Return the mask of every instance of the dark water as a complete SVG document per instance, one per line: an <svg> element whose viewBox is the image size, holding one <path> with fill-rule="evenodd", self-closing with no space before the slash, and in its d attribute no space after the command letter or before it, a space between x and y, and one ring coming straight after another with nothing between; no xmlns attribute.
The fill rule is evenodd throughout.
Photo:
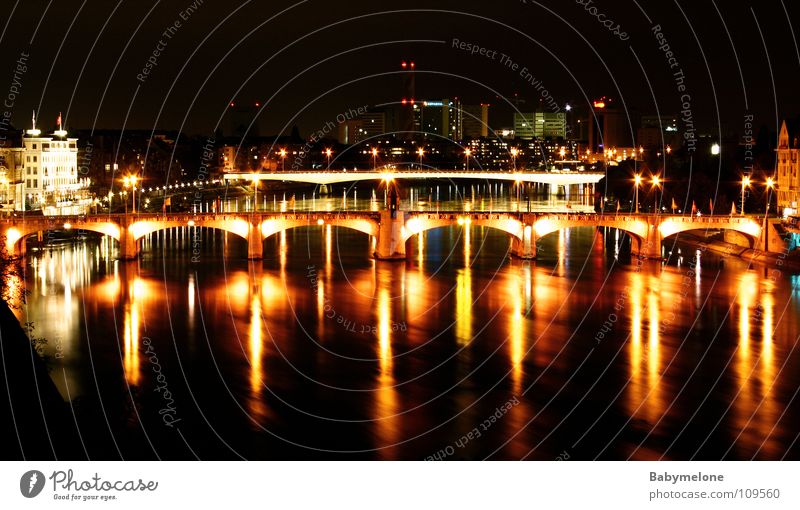
<svg viewBox="0 0 800 510"><path fill-rule="evenodd" d="M246 263L244 241L215 232L200 231L201 261L192 263L188 229L164 232L145 241L141 260L129 263L114 260L116 248L99 241L29 253L26 284L32 293L24 312L48 342L53 379L64 397L73 400L85 452L92 458L269 459L310 458L422 459L433 455L455 459L658 459L799 459L798 426L800 278L702 252L683 246L669 264L632 262L623 249L617 258L616 232L574 229L548 236L539 244L539 259L532 263L508 258L509 237L482 227L436 229L409 243L407 262L379 262L370 258L370 241L365 235L326 226L296 229L267 240L264 262Z"/></svg>

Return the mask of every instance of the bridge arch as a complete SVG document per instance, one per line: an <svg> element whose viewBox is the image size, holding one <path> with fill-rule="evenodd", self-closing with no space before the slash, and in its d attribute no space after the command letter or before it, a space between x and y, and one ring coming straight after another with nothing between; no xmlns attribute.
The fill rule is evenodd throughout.
<svg viewBox="0 0 800 510"><path fill-rule="evenodd" d="M662 240L674 235L689 231L726 230L738 232L744 236L748 241L751 248L755 248L758 241L762 233L762 227L758 222L751 218L747 217L707 217L702 219L695 217L671 217L663 219L660 223L658 229Z"/></svg>
<svg viewBox="0 0 800 510"><path fill-rule="evenodd" d="M68 219L49 217L42 217L34 219L2 225L1 230L5 238L5 246L7 253L14 257L19 257L25 254L25 243L27 238L40 232L74 231L89 231L108 236L117 241L121 239L121 230L119 225L113 221L89 220L78 217Z"/></svg>
<svg viewBox="0 0 800 510"><path fill-rule="evenodd" d="M525 225L519 218L507 213L464 214L452 213L431 213L429 214L420 214L407 217L402 230L402 239L405 243L413 236L429 230L456 225L463 225L480 226L500 230L519 240L523 238Z"/></svg>
<svg viewBox="0 0 800 510"><path fill-rule="evenodd" d="M303 215L298 215L295 217L265 218L260 225L260 229L263 240L283 231L289 230L294 228L315 226L320 225L327 225L355 230L373 237L377 236L379 232L379 224L376 219L338 214L332 213L323 215L319 214Z"/></svg>

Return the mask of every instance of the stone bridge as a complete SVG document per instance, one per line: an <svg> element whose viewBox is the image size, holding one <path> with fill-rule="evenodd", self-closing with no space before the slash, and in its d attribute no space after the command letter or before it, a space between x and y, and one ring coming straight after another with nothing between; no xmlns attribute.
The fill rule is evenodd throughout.
<svg viewBox="0 0 800 510"><path fill-rule="evenodd" d="M375 238L375 257L381 259L405 259L405 243L413 236L432 229L456 225L472 225L498 229L508 234L511 240L511 253L522 258L536 258L536 241L549 234L569 227L605 227L619 229L632 237L632 254L649 258L661 258L661 242L670 236L692 230L730 230L742 234L754 249L761 243L762 219L746 216L707 216L695 217L675 215L561 213L472 212L462 211L398 211L393 218L390 212L309 212L196 214L186 213L77 216L31 216L0 219L0 235L4 236L6 252L15 256L25 256L25 238L38 234L40 241L48 231L80 230L95 232L109 236L120 243L120 258L131 259L138 257L140 238L157 231L177 227L202 227L218 229L237 235L247 241L249 259L263 259L263 240L275 234L292 228L316 225L329 225L356 230Z"/></svg>

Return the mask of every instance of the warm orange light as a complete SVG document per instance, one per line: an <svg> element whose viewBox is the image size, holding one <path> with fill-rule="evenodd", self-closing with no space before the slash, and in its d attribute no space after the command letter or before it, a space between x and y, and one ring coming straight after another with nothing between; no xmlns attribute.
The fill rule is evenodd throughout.
<svg viewBox="0 0 800 510"><path fill-rule="evenodd" d="M329 147L325 152L327 157L331 157L332 153L332 151Z"/></svg>
<svg viewBox="0 0 800 510"><path fill-rule="evenodd" d="M636 174L634 178L636 186L638 187L640 184L642 180L642 179L641 175L637 174Z"/></svg>
<svg viewBox="0 0 800 510"><path fill-rule="evenodd" d="M766 181L766 187L769 189L774 187L774 180L772 177L768 177Z"/></svg>
<svg viewBox="0 0 800 510"><path fill-rule="evenodd" d="M424 154L424 150L421 148L419 148L417 152L420 157L422 157Z"/></svg>
<svg viewBox="0 0 800 510"><path fill-rule="evenodd" d="M288 152L284 149L280 149L280 154L281 158L285 158L287 153Z"/></svg>
<svg viewBox="0 0 800 510"><path fill-rule="evenodd" d="M602 109L606 107L605 102L601 101L594 101L594 103L593 104L595 108Z"/></svg>
<svg viewBox="0 0 800 510"><path fill-rule="evenodd" d="M660 185L661 181L659 176L657 175L652 177L652 181L654 186L658 187Z"/></svg>
<svg viewBox="0 0 800 510"><path fill-rule="evenodd" d="M472 152L471 149L467 148L465 150L465 156L468 157L470 156Z"/></svg>
<svg viewBox="0 0 800 510"><path fill-rule="evenodd" d="M751 180L749 176L745 176L742 181L742 183L743 187L747 187L750 186L751 182Z"/></svg>
<svg viewBox="0 0 800 510"><path fill-rule="evenodd" d="M373 148L371 152L373 157L377 156L378 152L379 151L375 148Z"/></svg>
<svg viewBox="0 0 800 510"><path fill-rule="evenodd" d="M517 157L519 153L519 152L518 148L511 148L510 152L511 152L512 157Z"/></svg>

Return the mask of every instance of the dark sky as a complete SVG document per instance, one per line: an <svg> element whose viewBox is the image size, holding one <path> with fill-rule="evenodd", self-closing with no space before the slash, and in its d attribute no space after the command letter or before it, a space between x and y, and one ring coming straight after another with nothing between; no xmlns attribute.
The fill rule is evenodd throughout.
<svg viewBox="0 0 800 510"><path fill-rule="evenodd" d="M358 0L289 2L258 0L197 0L196 12L183 21L180 13L193 6L193 0L58 0L1 0L0 23L7 21L0 45L4 61L0 92L4 97L15 81L21 90L12 107L14 125L28 125L32 109L39 110L44 126L52 126L59 111L63 111L69 127L182 129L191 133L211 133L229 101L266 103L261 123L269 133L288 132L295 123L304 135L351 108L399 100L402 94L399 62L409 58L417 63L417 98L462 97L466 103L482 101L493 104L493 127L510 124L510 108L498 94L536 101L540 93L519 74L525 66L559 103L583 104L604 94L640 114L674 114L681 110L680 94L660 45L651 29L658 23L685 76L692 117L702 132L741 132L748 106L757 124L774 128L778 118L799 113L800 55L796 47L798 4L787 0L733 1L713 0L599 0L586 6L574 1L417 1L387 2ZM453 38L497 51L495 58L473 55L452 47ZM165 44L144 84L136 78L162 40ZM595 14L603 14L629 36L625 42L604 26ZM25 74L13 76L20 52L30 53ZM504 52L520 67L515 71L503 66L499 58ZM181 24L168 40L163 34L177 19Z"/></svg>

